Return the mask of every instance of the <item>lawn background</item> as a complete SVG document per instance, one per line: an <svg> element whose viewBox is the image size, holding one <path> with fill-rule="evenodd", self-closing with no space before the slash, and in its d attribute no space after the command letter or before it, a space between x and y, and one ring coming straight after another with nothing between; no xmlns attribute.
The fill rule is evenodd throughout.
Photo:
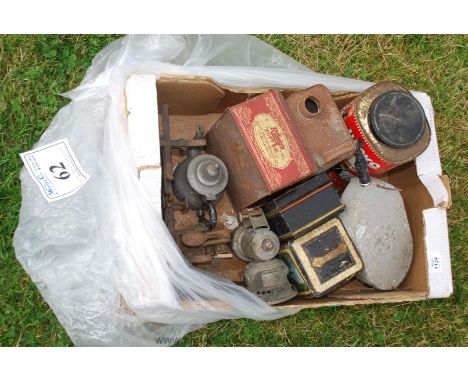
<svg viewBox="0 0 468 382"><path fill-rule="evenodd" d="M432 98L443 170L451 179L453 205L448 214L454 293L449 299L395 304L327 308L303 311L294 316L271 322L255 322L247 319L217 322L186 336L179 342L178 346L333 346L349 345L360 346L464 346L468 345L467 282L467 250L468 172L467 86L468 36L426 36L416 35L358 36L260 35L261 38L315 71L335 75L372 81L394 79L412 89L428 93ZM94 35L40 36L2 35L0 42L0 346L71 346L71 341L16 259L12 245L12 236L17 225L21 201L19 174L22 165L18 153L29 150L46 129L56 113L68 101L58 95L79 85L94 55L118 36Z"/></svg>

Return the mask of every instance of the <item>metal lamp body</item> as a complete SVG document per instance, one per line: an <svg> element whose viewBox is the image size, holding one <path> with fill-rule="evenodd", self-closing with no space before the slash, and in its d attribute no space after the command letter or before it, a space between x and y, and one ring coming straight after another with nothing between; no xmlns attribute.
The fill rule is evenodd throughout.
<svg viewBox="0 0 468 382"><path fill-rule="evenodd" d="M289 270L285 263L279 259L274 259L266 261L255 261L248 264L245 270L244 277L244 282L247 289L269 304L272 305L287 301L293 298L297 295L297 291L290 283L288 279Z"/></svg>
<svg viewBox="0 0 468 382"><path fill-rule="evenodd" d="M240 225L236 230L233 237L232 244L233 250L237 257L246 262L271 260L275 257L279 250L280 244L277 235L267 228L255 229L251 227L245 227L244 225Z"/></svg>
<svg viewBox="0 0 468 382"><path fill-rule="evenodd" d="M177 166L174 172L174 193L177 198L182 201L186 201L188 207L195 210L202 209L207 203L216 204L221 198L227 185L228 177L228 170L224 163L218 158L209 154L201 154L199 150L189 151L189 153L186 159Z"/></svg>

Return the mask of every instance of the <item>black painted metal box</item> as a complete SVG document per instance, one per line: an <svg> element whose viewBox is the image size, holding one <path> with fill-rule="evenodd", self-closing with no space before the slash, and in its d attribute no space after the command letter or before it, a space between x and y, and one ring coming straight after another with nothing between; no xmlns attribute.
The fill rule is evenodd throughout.
<svg viewBox="0 0 468 382"><path fill-rule="evenodd" d="M298 295L304 297L319 297L324 296L356 276L363 268L363 263L339 218L334 218L319 227L296 239L288 241L280 250L277 256L287 264L289 269L289 278L298 291Z"/></svg>
<svg viewBox="0 0 468 382"><path fill-rule="evenodd" d="M340 198L334 189L327 175L323 173L309 179L302 183L289 189L285 192L269 201L263 206L263 210L270 225L270 227L279 237L283 241L293 238L297 238L336 216L344 209L344 205L340 203Z"/></svg>

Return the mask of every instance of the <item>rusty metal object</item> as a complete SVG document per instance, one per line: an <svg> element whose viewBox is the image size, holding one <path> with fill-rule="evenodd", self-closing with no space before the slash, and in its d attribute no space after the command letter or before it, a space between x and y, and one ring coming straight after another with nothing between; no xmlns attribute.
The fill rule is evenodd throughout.
<svg viewBox="0 0 468 382"><path fill-rule="evenodd" d="M163 166L164 178L168 180L173 180L172 167L172 154L171 149L172 149L170 133L169 114L169 106L165 103L162 108L162 115L163 135L160 140L160 143L162 147L163 155ZM166 192L170 192L170 182L165 182L164 187Z"/></svg>
<svg viewBox="0 0 468 382"><path fill-rule="evenodd" d="M175 239L175 226L174 209L171 200L173 198L172 187L173 174L172 171L172 158L170 134L170 130L168 110L168 105L164 104L162 108L162 116L163 134L160 138L160 144L162 148L163 177L162 181L163 185L163 218L171 234Z"/></svg>
<svg viewBox="0 0 468 382"><path fill-rule="evenodd" d="M182 235L188 231L184 227L182 231L176 231L176 219L186 213L194 213L189 211L187 202L178 200L174 195L173 186L174 177L173 170L173 156L180 156L180 150L183 153L191 149L203 149L206 145L206 139L171 139L168 108L168 105L162 105L162 136L160 139L162 149L163 179L163 191L164 220L181 251L189 262L198 268L231 280L241 284L246 263L234 257L230 249L227 244L228 239L225 235L222 243L213 241L205 242L205 246L193 247L186 246L182 241ZM194 230L204 228L202 227L193 227ZM195 225L195 220L191 222ZM230 210L231 215L234 212Z"/></svg>
<svg viewBox="0 0 468 382"><path fill-rule="evenodd" d="M423 108L413 95L404 87L394 82L387 81L375 85L367 89L342 109L342 113L346 124L356 140L360 139L364 142L362 149L366 157L368 167L371 176L377 176L397 166L408 162L414 159L425 150L430 141L430 129ZM344 162L344 168L355 176L354 158Z"/></svg>
<svg viewBox="0 0 468 382"><path fill-rule="evenodd" d="M314 160L318 168L318 172L322 172L330 168L339 162L350 157L354 154L354 143L343 120L340 112L331 94L324 85L316 85L310 88L294 93L288 97L287 102L299 136L304 147L309 156Z"/></svg>
<svg viewBox="0 0 468 382"><path fill-rule="evenodd" d="M199 247L195 249L194 248L186 249L183 251L185 256L190 263L194 265L205 264L211 264L213 258L213 254L206 250L207 249L203 247Z"/></svg>
<svg viewBox="0 0 468 382"><path fill-rule="evenodd" d="M360 94L359 92L353 92L346 91L342 92L334 92L332 95L335 103L339 109L340 109L350 102Z"/></svg>
<svg viewBox="0 0 468 382"><path fill-rule="evenodd" d="M284 262L278 259L274 259L266 261L256 261L249 263L246 267L244 275L244 282L247 289L272 306L289 300L293 298L297 295L297 290L288 282L288 268Z"/></svg>
<svg viewBox="0 0 468 382"><path fill-rule="evenodd" d="M197 266L202 265L209 268L210 267L219 268L219 260L229 259L233 257L233 255L228 246L231 241L231 232L224 228L211 231L202 231L199 229L207 229L202 226L195 226L193 229L176 232L176 240L182 252L190 263Z"/></svg>
<svg viewBox="0 0 468 382"><path fill-rule="evenodd" d="M169 230L179 245L180 243L175 231L175 220L174 211L185 211L190 207L189 198L181 198L184 200L178 200L174 193L174 175L172 161L172 154L173 150L179 150L196 153L201 153L201 149L206 146L206 140L202 138L203 133L197 133L194 139L171 139L170 125L169 120L169 108L167 104L162 104L162 137L160 137L160 143L162 148L163 184L163 218ZM207 208L210 215L210 222L206 219L200 219L207 222L208 225L213 226L216 214L213 206L210 202ZM200 127L196 130L201 132Z"/></svg>
<svg viewBox="0 0 468 382"><path fill-rule="evenodd" d="M312 175L316 172L315 165L310 161L301 144L292 121L289 110L280 92L276 90L272 90L235 106L228 108L207 134L207 152L213 154L222 159L228 168L229 173L228 190L230 198L235 208L239 211L246 207L260 205L263 199L271 194Z"/></svg>
<svg viewBox="0 0 468 382"><path fill-rule="evenodd" d="M233 257L233 255L228 245L226 244L218 244L214 246L215 254L213 257L215 259L229 259Z"/></svg>
<svg viewBox="0 0 468 382"><path fill-rule="evenodd" d="M193 231L195 230L185 232L181 236L181 240L184 245L188 247L215 246L221 244L227 244L231 242L231 234L229 230L225 229L220 229L207 232Z"/></svg>
<svg viewBox="0 0 468 382"><path fill-rule="evenodd" d="M234 256L230 258L222 259L216 258L217 255L215 254L211 262L207 264L201 264L197 267L219 276L226 278L234 282L239 284L243 282L243 277L246 263L240 260ZM207 247L210 248L215 248L213 247Z"/></svg>
<svg viewBox="0 0 468 382"><path fill-rule="evenodd" d="M163 195L163 218L170 232L176 241L177 237L175 230L175 220L174 211L179 210L186 210L188 207L186 201L181 202L175 197L172 186L174 180L174 176L172 168L172 151L175 149L187 149L191 147L206 147L206 139L194 139L190 140L182 139L171 140L169 117L169 108L167 104L162 105L162 137L160 137L160 144L162 148L162 157L163 177L162 181Z"/></svg>

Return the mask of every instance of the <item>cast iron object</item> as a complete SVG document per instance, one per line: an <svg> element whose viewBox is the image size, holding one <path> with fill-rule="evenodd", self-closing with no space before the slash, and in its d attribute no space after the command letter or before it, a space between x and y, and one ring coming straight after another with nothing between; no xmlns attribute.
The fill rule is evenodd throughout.
<svg viewBox="0 0 468 382"><path fill-rule="evenodd" d="M263 210L271 228L279 237L281 241L299 237L341 213L345 207L341 202L326 173L322 173L311 178L289 189L280 195L273 198L263 206Z"/></svg>
<svg viewBox="0 0 468 382"><path fill-rule="evenodd" d="M246 207L259 206L266 197L316 173L316 168L303 148L291 118L289 110L284 99L279 91L271 90L239 104L228 108L207 134L207 152L215 155L224 161L228 168L229 172L228 190L231 201L236 210L240 211Z"/></svg>
<svg viewBox="0 0 468 382"><path fill-rule="evenodd" d="M227 244L228 240L226 238L217 240L209 240L198 246L190 246L190 244L195 244L191 239L187 242L186 238L182 237L180 247L184 255L191 264L196 265L202 264L207 267L219 268L221 263L234 257L232 252ZM242 264L241 271L246 267Z"/></svg>
<svg viewBox="0 0 468 382"><path fill-rule="evenodd" d="M201 148L191 148L187 150L187 158L180 163L176 168L174 172L174 183L173 190L176 197L179 201L184 201L187 207L191 209L197 210L198 215L201 222L205 222L203 210L208 209L210 217L208 225L212 227L216 225L217 218L214 206L222 197L228 181L228 171L226 165L220 159L213 155L207 154L202 154ZM201 130L197 129L195 139L201 138L203 134Z"/></svg>
<svg viewBox="0 0 468 382"><path fill-rule="evenodd" d="M360 138L357 143L355 158L355 167L359 182L361 186L366 187L370 185L371 179L367 165L367 161L365 157L364 153L362 149L363 143Z"/></svg>
<svg viewBox="0 0 468 382"><path fill-rule="evenodd" d="M213 253L213 257L210 263L201 264L197 267L211 273L230 280L235 283L239 284L243 282L243 276L246 264L246 263L234 256L227 258L216 258L218 254ZM207 248L213 249L216 247L207 247Z"/></svg>
<svg viewBox="0 0 468 382"><path fill-rule="evenodd" d="M214 247L215 252L214 259L229 259L233 258L233 255L228 245L224 243L220 244L216 244Z"/></svg>
<svg viewBox="0 0 468 382"><path fill-rule="evenodd" d="M340 220L335 218L322 225L310 232L296 239L290 241L282 248L277 256L289 266L289 278L297 289L300 296L307 297L311 296L320 297L329 293L354 277L363 269L363 263Z"/></svg>
<svg viewBox="0 0 468 382"><path fill-rule="evenodd" d="M199 148L206 147L206 140L201 138L202 134L196 134L197 139L179 139L173 140L171 139L169 119L169 108L167 104L162 104L162 121L163 131L160 140L162 151L163 179L162 179L164 195L162 202L163 206L163 212L164 220L172 236L177 240L177 236L175 230L175 223L174 210L183 210L187 208L185 200L181 202L174 197L172 186L174 179L174 175L172 169L172 149L181 149L186 150L189 148Z"/></svg>
<svg viewBox="0 0 468 382"><path fill-rule="evenodd" d="M205 247L200 247L196 248L191 248L184 250L184 254L189 262L194 265L205 264L211 264L213 257L213 255L207 252Z"/></svg>
<svg viewBox="0 0 468 382"><path fill-rule="evenodd" d="M310 157L317 164L318 172L322 172L330 168L339 162L350 157L354 154L354 143L343 120L340 112L331 94L325 86L319 84L307 89L294 93L287 98L287 103L290 109L293 120L296 126L297 132L306 151Z"/></svg>
<svg viewBox="0 0 468 382"><path fill-rule="evenodd" d="M248 262L258 260L271 260L278 252L280 246L278 237L274 232L269 229L268 223L262 211L258 209L254 210L248 211L245 216L240 215L243 218L242 223L235 230L232 242L232 248L235 255L242 260Z"/></svg>
<svg viewBox="0 0 468 382"><path fill-rule="evenodd" d="M231 242L231 234L229 230L225 229L219 229L208 232L192 231L185 232L181 236L181 240L184 245L188 247L212 246L220 244L227 244Z"/></svg>
<svg viewBox="0 0 468 382"><path fill-rule="evenodd" d="M246 266L244 276L244 282L247 289L272 306L289 300L293 298L297 295L297 290L288 282L288 268L283 261L276 259L265 261L257 261L251 262Z"/></svg>

